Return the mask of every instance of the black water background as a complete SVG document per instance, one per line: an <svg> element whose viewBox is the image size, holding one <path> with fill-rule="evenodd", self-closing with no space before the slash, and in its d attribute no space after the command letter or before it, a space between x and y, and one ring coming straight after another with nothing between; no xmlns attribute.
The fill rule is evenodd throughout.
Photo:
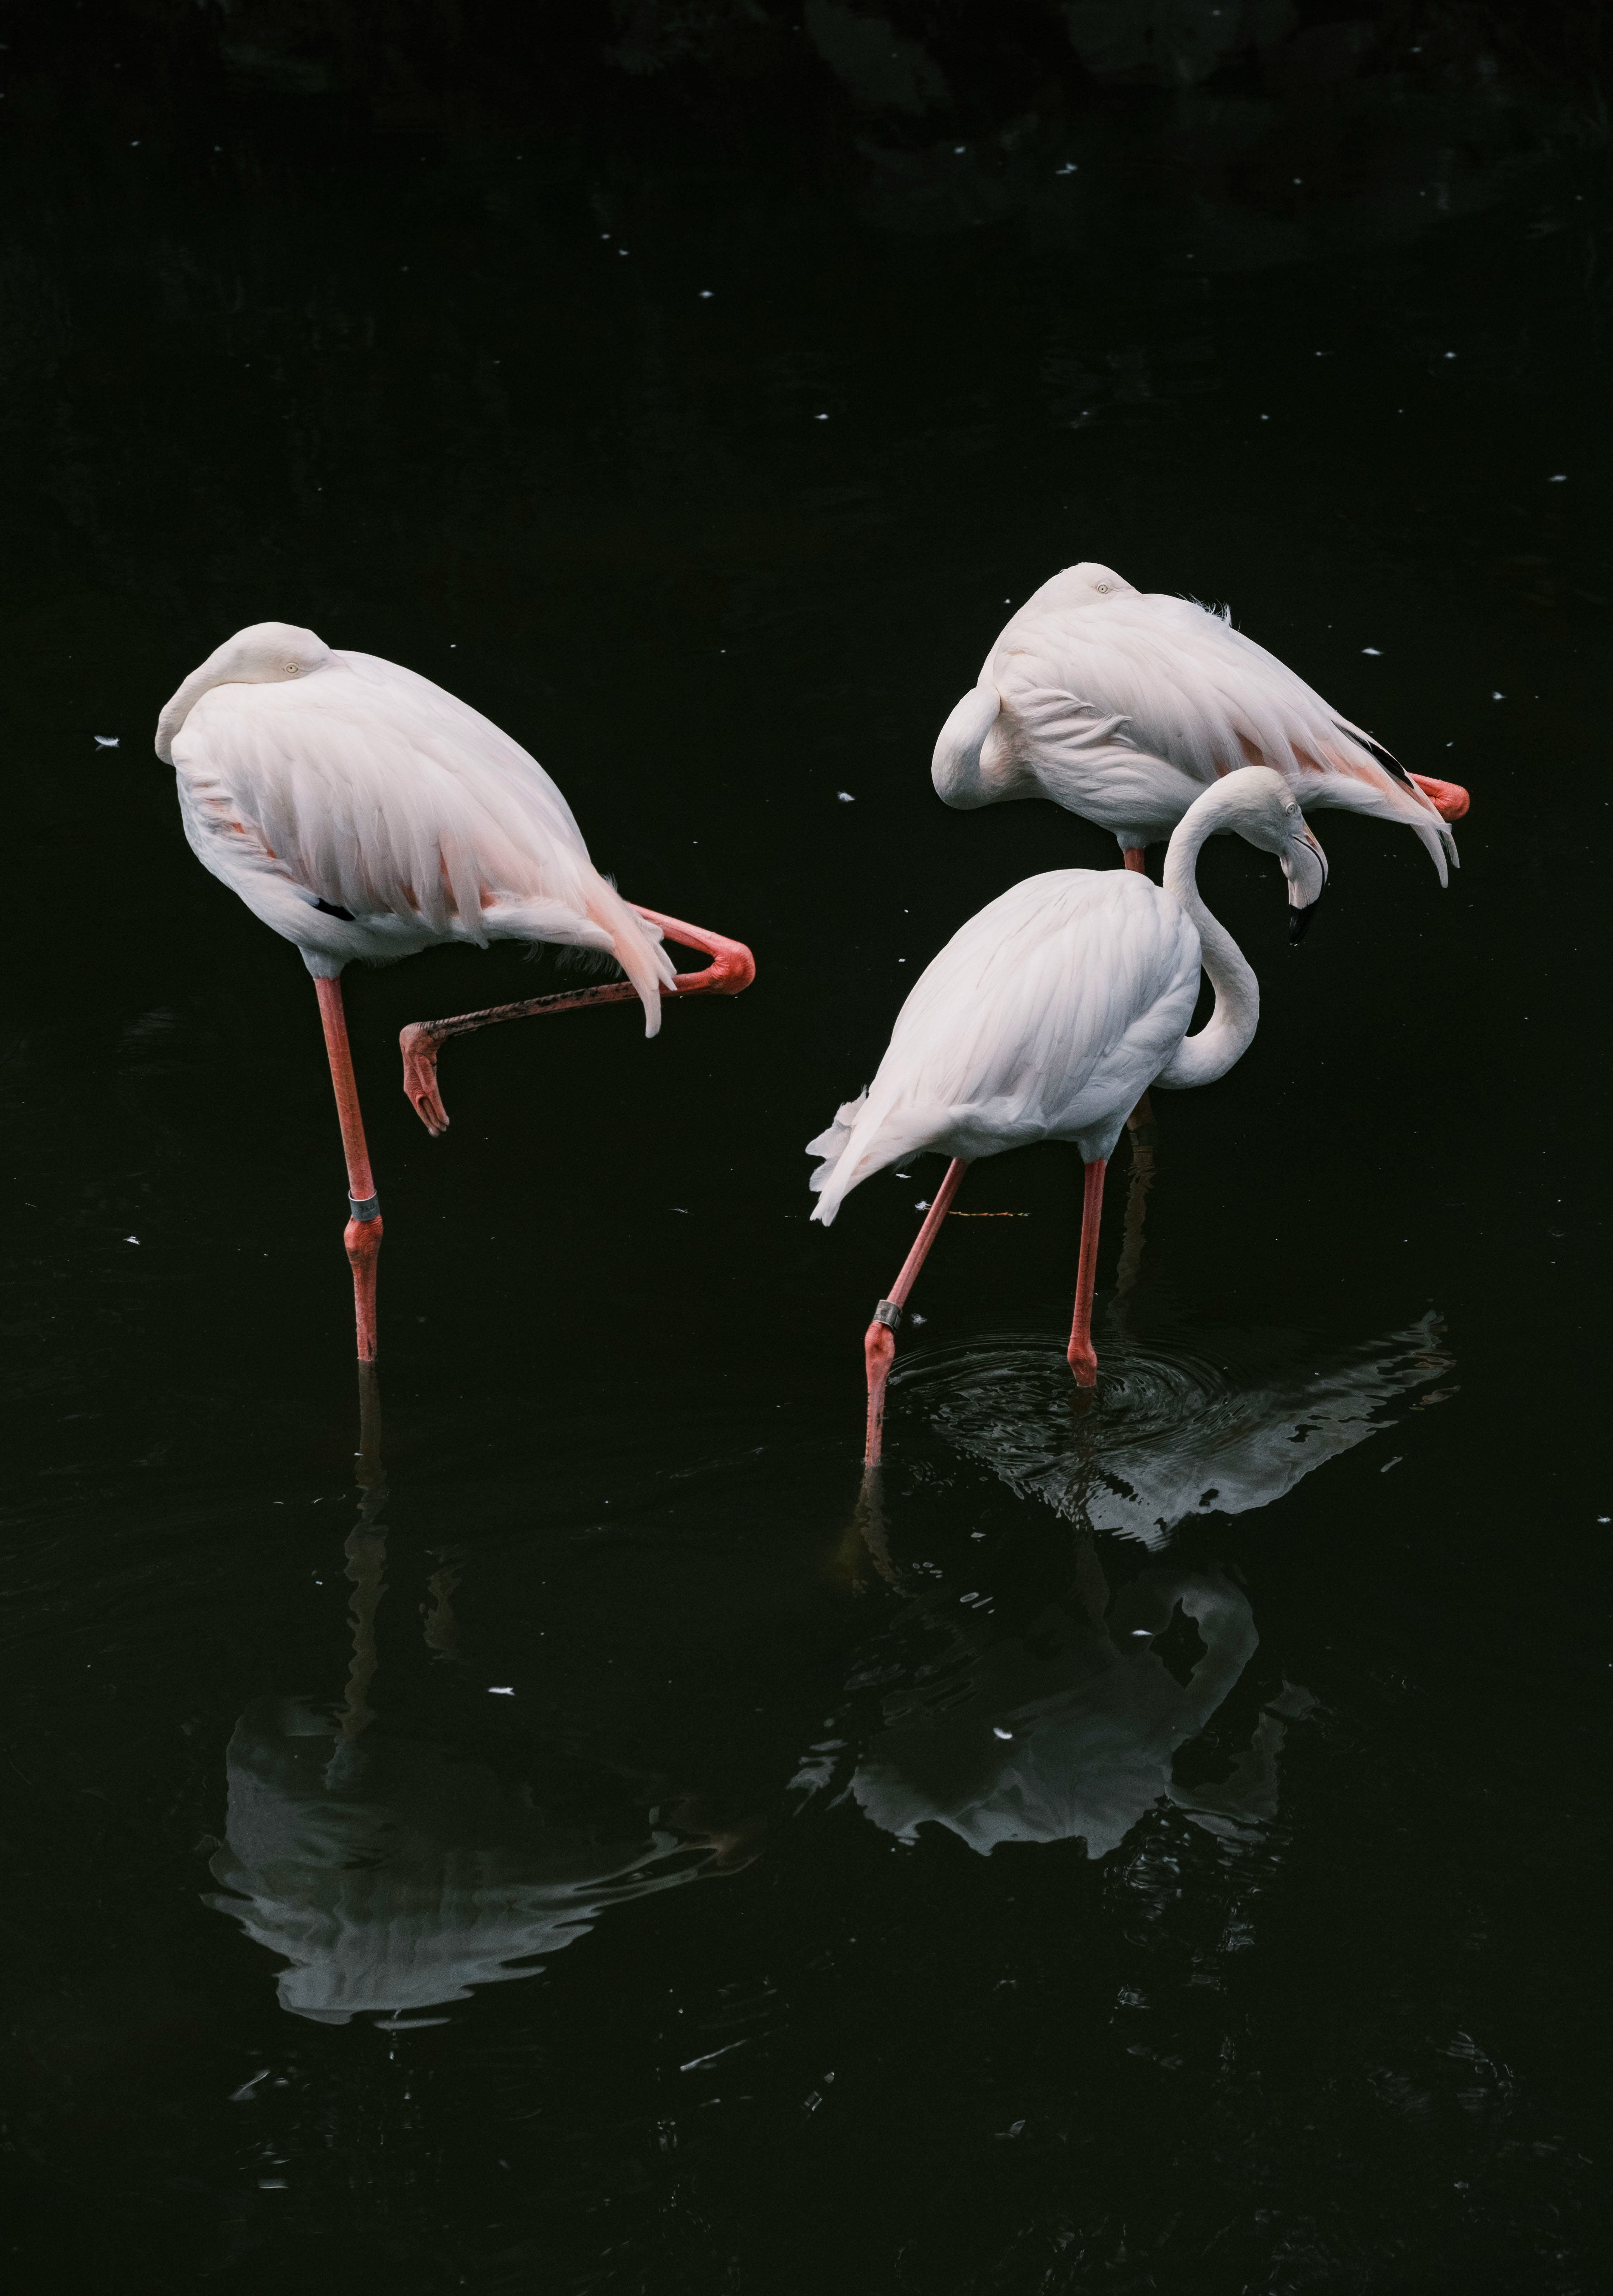
<svg viewBox="0 0 1613 2296"><path fill-rule="evenodd" d="M1340 82L1247 60L1200 87L1097 84L893 119L693 82L581 76L526 114L486 91L403 117L104 20L76 79L69 49L19 72L7 262L12 1502L8 2085L21 2198L12 2217L25 2285L274 2284L378 2263L401 2288L1199 2288L1598 2285L1603 1462L1600 865L1606 850L1605 142L1598 96L1506 52L1382 57ZM1316 931L1290 958L1268 865L1230 843L1203 884L1261 972L1261 1036L1233 1078L1166 1110L1133 1331L1237 1365L1347 1353L1434 1311L1457 1364L1453 1395L1190 1550L1242 1576L1264 1664L1320 1703L1289 1731L1278 1824L1252 1849L1154 1820L1101 1866L1069 1841L973 1856L949 1834L897 1851L850 1804L792 1818L786 1788L805 1748L880 1728L880 1697L926 1663L923 1620L834 1560L852 1510L860 1411L857 1338L934 1168L809 1230L800 1144L866 1078L911 975L957 922L1014 878L1113 847L1034 807L946 813L928 787L933 732L1003 618L1007 603L1078 556L1142 585L1231 601L1240 620L1419 769L1476 792L1442 896L1412 840L1335 815L1318 823L1335 867ZM225 1746L254 1700L340 1697L352 1398L340 1178L312 997L294 957L195 867L151 750L157 707L192 662L244 621L275 614L410 664L454 688L526 741L626 891L755 947L757 988L736 1006L691 1007L647 1047L627 1012L515 1029L443 1059L454 1118L432 1144L397 1092L396 1029L405 1020L518 994L534 981L518 952L445 953L348 979L387 1239L381 1279L390 1498L380 1719L606 1831L694 1796L724 1825L766 1824L743 1870L607 1915L587 1939L426 2031L322 2029L287 2016L274 1962L201 1898L223 1824ZM955 1224L924 1279L925 1341L1058 1332L1075 1250L1073 1160L1003 1159L969 1184L1026 1219ZM918 1385L895 1415L891 1536L953 1595L1028 1571L1049 1600L1071 1577L1067 1534L925 1431ZM417 1604L452 1552L459 1652L441 1663L420 1639Z"/></svg>

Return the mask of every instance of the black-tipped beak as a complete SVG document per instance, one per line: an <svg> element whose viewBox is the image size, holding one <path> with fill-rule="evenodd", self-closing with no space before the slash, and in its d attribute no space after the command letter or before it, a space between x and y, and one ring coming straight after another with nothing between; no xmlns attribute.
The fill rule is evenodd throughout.
<svg viewBox="0 0 1613 2296"><path fill-rule="evenodd" d="M1289 919L1289 940L1290 946L1298 946L1307 931L1318 904L1314 902L1305 906L1290 908Z"/></svg>

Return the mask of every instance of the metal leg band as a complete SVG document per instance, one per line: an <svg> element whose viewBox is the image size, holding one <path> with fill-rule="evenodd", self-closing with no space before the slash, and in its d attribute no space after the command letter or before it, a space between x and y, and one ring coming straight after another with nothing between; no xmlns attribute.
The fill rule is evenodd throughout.
<svg viewBox="0 0 1613 2296"><path fill-rule="evenodd" d="M349 1195L350 1217L356 1221L363 1222L376 1218L380 1214L379 1198L375 1196L359 1200Z"/></svg>
<svg viewBox="0 0 1613 2296"><path fill-rule="evenodd" d="M877 1304L873 1315L874 1321L886 1326L894 1332L899 1327L904 1313L903 1308L882 1297Z"/></svg>

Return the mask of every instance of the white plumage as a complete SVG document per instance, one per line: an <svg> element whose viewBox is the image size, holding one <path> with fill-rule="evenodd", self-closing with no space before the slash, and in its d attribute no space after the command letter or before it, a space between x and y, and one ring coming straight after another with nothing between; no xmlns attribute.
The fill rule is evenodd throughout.
<svg viewBox="0 0 1613 2296"><path fill-rule="evenodd" d="M1024 881L989 904L956 933L919 978L904 1005L872 1085L808 1146L825 1160L812 1177L817 1221L830 1225L846 1194L873 1171L929 1148L965 1160L1047 1139L1075 1142L1087 1164L1107 1160L1128 1115L1151 1084L1185 1086L1211 1081L1232 1065L1255 1034L1259 995L1251 968L1197 895L1193 865L1206 836L1228 828L1280 856L1295 888L1313 900L1320 891L1325 867L1284 782L1265 768L1240 768L1197 798L1172 840L1163 888L1134 872L1055 871ZM1187 1039L1202 964L1216 989L1216 1011L1203 1030Z"/></svg>
<svg viewBox="0 0 1613 2296"><path fill-rule="evenodd" d="M298 946L315 979L332 979L355 957L388 962L442 941L546 940L608 951L621 964L643 1004L648 1035L659 1027L659 991L674 976L657 935L594 867L577 822L555 783L516 742L468 705L413 671L367 654L329 649L312 632L270 621L238 632L184 682L159 720L157 754L175 767L185 834L198 857L265 922Z"/></svg>
<svg viewBox="0 0 1613 2296"><path fill-rule="evenodd" d="M1304 808L1343 808L1409 826L1427 849L1444 885L1456 847L1439 807L1367 733L1341 716L1284 664L1220 616L1185 598L1139 592L1109 569L1085 562L1055 575L1013 615L990 650L976 685L954 709L936 744L931 779L946 803L966 808L1016 799L1044 798L1114 832L1124 849L1167 837L1207 785L1245 765L1264 765L1281 774ZM1453 817L1466 808L1465 791L1429 780Z"/></svg>

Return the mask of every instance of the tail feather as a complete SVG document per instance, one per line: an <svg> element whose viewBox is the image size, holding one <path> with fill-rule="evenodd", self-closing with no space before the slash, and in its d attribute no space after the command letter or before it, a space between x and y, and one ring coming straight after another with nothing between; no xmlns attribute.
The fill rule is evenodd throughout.
<svg viewBox="0 0 1613 2296"><path fill-rule="evenodd" d="M1409 826L1429 854L1443 888L1449 885L1448 867L1460 866L1453 833L1432 798L1394 757L1359 727L1343 719L1334 720L1345 741L1325 748L1325 761L1338 777L1326 801ZM1352 800L1345 797L1347 789L1359 792Z"/></svg>
<svg viewBox="0 0 1613 2296"><path fill-rule="evenodd" d="M610 935L613 952L643 1004L646 1020L645 1035L649 1038L658 1035L661 1021L660 990L671 987L675 977L675 968L662 944L659 930L641 918L603 878L598 878L586 900L586 914Z"/></svg>

